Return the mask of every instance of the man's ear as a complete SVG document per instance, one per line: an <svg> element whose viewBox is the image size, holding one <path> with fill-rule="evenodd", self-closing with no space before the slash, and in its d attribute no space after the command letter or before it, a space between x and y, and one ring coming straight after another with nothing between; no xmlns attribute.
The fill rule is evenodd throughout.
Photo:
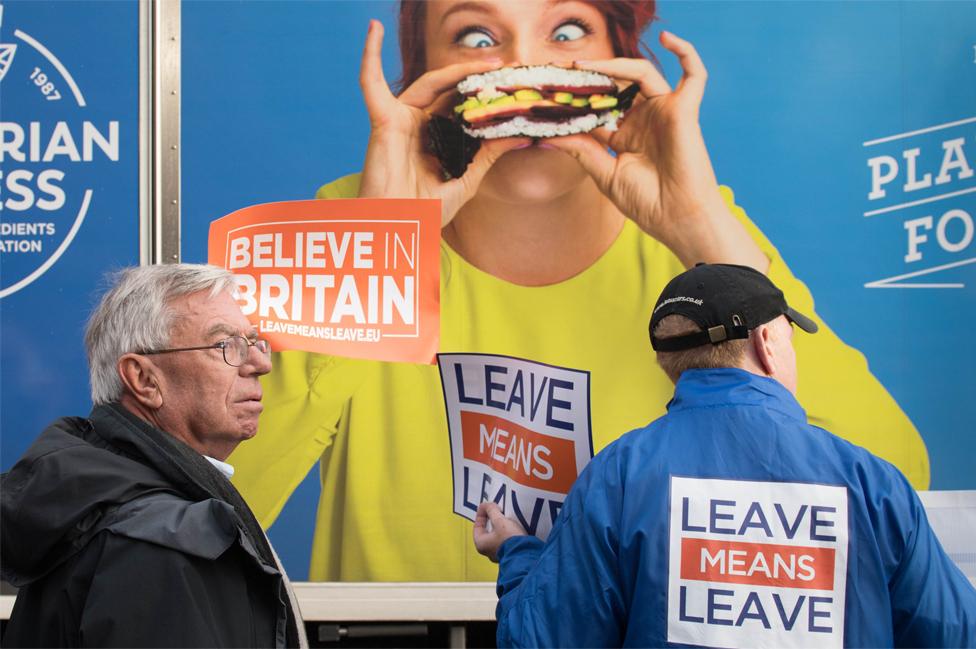
<svg viewBox="0 0 976 649"><path fill-rule="evenodd" d="M159 409L163 403L163 398L159 383L160 370L150 359L142 355L129 353L122 356L118 361L117 368L121 379L126 390L138 403L147 408L154 410Z"/></svg>
<svg viewBox="0 0 976 649"><path fill-rule="evenodd" d="M764 372L769 376L774 376L777 369L772 343L773 331L766 323L755 328L750 337L754 350L756 356Z"/></svg>

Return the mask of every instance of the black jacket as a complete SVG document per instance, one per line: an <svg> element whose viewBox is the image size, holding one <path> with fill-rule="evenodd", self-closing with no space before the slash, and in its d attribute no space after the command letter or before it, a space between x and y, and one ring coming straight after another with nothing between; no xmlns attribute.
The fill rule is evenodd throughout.
<svg viewBox="0 0 976 649"><path fill-rule="evenodd" d="M89 418L62 418L46 429L9 473L1 476L0 567L4 579L21 588L2 642L4 646L257 647L298 646L301 621L292 611L286 581L264 535L236 490L207 460L176 439L142 421L117 404L95 407Z"/></svg>

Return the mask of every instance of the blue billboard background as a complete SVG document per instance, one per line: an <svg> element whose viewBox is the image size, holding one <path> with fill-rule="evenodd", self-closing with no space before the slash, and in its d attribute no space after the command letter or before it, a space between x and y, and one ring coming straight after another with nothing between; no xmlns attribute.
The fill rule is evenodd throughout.
<svg viewBox="0 0 976 649"><path fill-rule="evenodd" d="M139 262L138 123L138 5L134 2L36 2L4 0L0 5L0 121L3 125L3 152L0 163L0 375L0 463L6 471L47 424L61 415L86 415L91 408L86 361L82 338L84 325L107 271Z"/></svg>
<svg viewBox="0 0 976 649"><path fill-rule="evenodd" d="M976 216L976 180L955 167L948 182L935 184L944 153L942 141L963 137L970 167L976 160L976 4L951 2L661 2L658 6L660 19L645 37L673 83L678 79L679 66L656 42L661 28L694 42L710 73L701 120L716 172L817 298L817 310L845 341L865 353L873 370L920 430L930 453L933 489L976 489L973 388L976 384L976 348L968 340L969 321L976 316L976 264L976 242L950 253L937 238L940 216L952 209ZM251 203L309 197L324 182L359 169L369 129L357 81L362 44L370 17L385 24L384 63L388 80L399 76L395 2L328 2L228 3L196 1L183 4L183 193L183 257L190 261L205 260L209 220ZM318 488L317 470L312 470L272 528L271 537L294 577L306 576ZM899 162L898 176L884 185L886 197L873 200L871 158L887 155ZM933 215L920 261L907 262L907 220ZM952 288L867 288L868 284L947 265L952 267L902 281L959 285ZM905 192L907 162L902 152L919 147L915 172L933 176L932 186ZM942 228L945 240L957 246L966 240L966 219L957 215ZM961 124L865 146L872 141L957 122ZM950 193L954 196L903 208L897 206Z"/></svg>
<svg viewBox="0 0 976 649"><path fill-rule="evenodd" d="M678 77L677 64L656 43L661 28L694 42L710 72L701 120L716 172L817 298L817 311L851 345L865 353L873 371L915 423L930 450L933 489L974 489L976 351L969 337L976 306L976 247L971 228L976 205L976 146L976 4L959 2L660 2L660 19L645 37L673 83ZM64 414L85 414L90 406L81 331L105 270L138 262L138 6L136 2L36 2L4 0L0 38L0 115L7 144L24 132L24 146L5 145L0 184L0 221L10 231L0 237L0 464L8 468L47 422ZM182 3L182 116L183 260L204 262L209 221L249 204L310 197L319 185L360 168L369 130L358 87L359 57L369 18L379 18L388 27L383 59L389 80L399 76L394 2L215 2L195 0ZM272 528L271 536L292 576L305 578L319 484L313 470ZM116 148L92 138L90 160L84 159L85 122L107 141L117 121ZM15 223L45 224L44 235L16 234ZM31 121L40 123L36 157L31 153ZM43 160L60 122L68 124L54 142L50 160ZM73 161L68 136L76 143L81 159ZM40 251L18 251L42 238ZM44 273L35 273L61 250ZM34 274L31 283L9 290Z"/></svg>

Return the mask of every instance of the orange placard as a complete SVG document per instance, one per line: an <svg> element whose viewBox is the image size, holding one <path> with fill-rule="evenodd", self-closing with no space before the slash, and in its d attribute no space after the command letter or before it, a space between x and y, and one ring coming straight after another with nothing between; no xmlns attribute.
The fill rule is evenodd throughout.
<svg viewBox="0 0 976 649"><path fill-rule="evenodd" d="M433 363L439 341L439 277L440 201L428 199L342 199L292 201L261 204L238 210L211 223L209 235L209 263L227 268L234 274L238 285L238 304L275 350L302 350L340 356L389 361Z"/></svg>
<svg viewBox="0 0 976 649"><path fill-rule="evenodd" d="M831 548L715 540L685 537L681 541L681 578L690 580L823 590L831 590L834 584L835 550Z"/></svg>
<svg viewBox="0 0 976 649"><path fill-rule="evenodd" d="M471 411L462 411L460 415L462 428L463 456L467 459L479 462L523 485L552 492L567 493L578 476L574 441L551 436L528 429L502 417Z"/></svg>

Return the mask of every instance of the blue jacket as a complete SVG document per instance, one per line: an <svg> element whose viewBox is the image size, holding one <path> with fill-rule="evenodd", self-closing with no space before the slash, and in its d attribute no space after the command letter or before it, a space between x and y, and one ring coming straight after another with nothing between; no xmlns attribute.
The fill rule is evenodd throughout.
<svg viewBox="0 0 976 649"><path fill-rule="evenodd" d="M632 646L791 647L976 646L976 591L947 557L930 528L916 494L897 468L809 423L795 398L779 382L736 369L685 371L679 381L667 415L620 438L596 456L573 486L546 545L532 537L513 537L500 546L497 609L499 646Z"/></svg>

